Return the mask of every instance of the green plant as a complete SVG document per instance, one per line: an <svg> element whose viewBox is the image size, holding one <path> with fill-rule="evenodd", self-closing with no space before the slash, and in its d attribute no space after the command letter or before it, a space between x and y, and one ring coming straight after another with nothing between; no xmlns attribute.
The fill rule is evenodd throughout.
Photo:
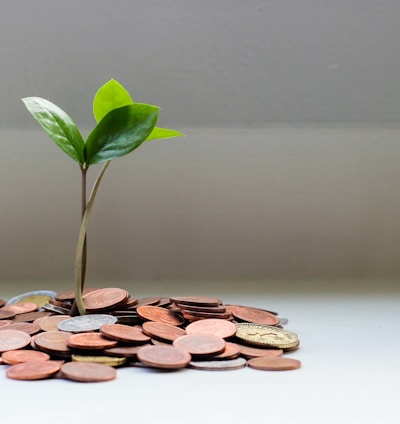
<svg viewBox="0 0 400 424"><path fill-rule="evenodd" d="M55 143L59 147L79 165L81 173L81 225L77 243L75 263L75 301L72 314L78 313L82 315L86 313L82 297L85 280L87 256L87 228L94 201L100 184L106 170L112 160L129 154L147 140L170 138L184 135L180 132L155 126L158 118L159 110L157 106L141 103L135 103L126 89L115 80L111 79L97 90L93 102L93 113L97 123L85 141L73 120L59 107L45 99L38 97L29 97L22 99L28 110ZM87 172L91 166L99 163L104 163L94 183L90 194L87 199Z"/></svg>

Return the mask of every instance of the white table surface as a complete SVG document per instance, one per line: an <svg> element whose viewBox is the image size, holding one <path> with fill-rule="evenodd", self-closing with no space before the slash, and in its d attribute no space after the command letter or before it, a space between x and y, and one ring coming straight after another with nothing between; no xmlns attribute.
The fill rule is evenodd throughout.
<svg viewBox="0 0 400 424"><path fill-rule="evenodd" d="M118 368L116 380L102 383L78 383L59 379L25 382L8 379L5 375L6 366L0 366L0 383L2 398L0 413L2 418L15 422L98 423L147 422L178 423L255 422L341 424L378 424L400 423L400 293L291 295L287 294L272 294L224 295L223 302L274 309L290 321L285 328L297 333L301 341L301 349L285 355L301 360L303 366L299 370L280 372L259 371L249 368L230 371L204 371L187 369L171 372L134 368Z"/></svg>

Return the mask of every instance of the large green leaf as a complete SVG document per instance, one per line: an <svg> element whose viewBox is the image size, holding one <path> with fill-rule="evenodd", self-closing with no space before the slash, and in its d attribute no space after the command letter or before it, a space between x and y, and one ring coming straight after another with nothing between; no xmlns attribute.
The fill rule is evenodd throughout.
<svg viewBox="0 0 400 424"><path fill-rule="evenodd" d="M178 131L164 128L154 127L153 131L150 134L147 138L146 141L157 139L174 138L172 137L184 136L184 134Z"/></svg>
<svg viewBox="0 0 400 424"><path fill-rule="evenodd" d="M62 109L45 99L38 97L28 97L22 99L22 100L27 108L36 120L42 127L56 144L68 155L80 164L84 164L84 141L77 127L73 121Z"/></svg>
<svg viewBox="0 0 400 424"><path fill-rule="evenodd" d="M120 83L113 79L109 80L109 81L99 88L95 95L93 102L93 113L95 118L97 122L100 122L103 117L107 115L111 110L134 103L129 93Z"/></svg>
<svg viewBox="0 0 400 424"><path fill-rule="evenodd" d="M129 153L141 145L151 133L157 121L159 108L148 104L135 103L110 111L97 125L90 134L86 142L85 149L86 162L88 165L95 164L121 157Z"/></svg>

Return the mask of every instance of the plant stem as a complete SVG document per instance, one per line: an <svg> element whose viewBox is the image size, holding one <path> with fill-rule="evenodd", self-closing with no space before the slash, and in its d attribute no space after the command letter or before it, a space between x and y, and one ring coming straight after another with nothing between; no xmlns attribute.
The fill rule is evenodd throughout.
<svg viewBox="0 0 400 424"><path fill-rule="evenodd" d="M75 271L76 285L75 302L80 315L87 314L83 303L83 286L84 282L83 279L85 274L86 264L86 240L87 228L91 212L98 188L110 161L106 161L96 179L91 192L83 214L76 252Z"/></svg>

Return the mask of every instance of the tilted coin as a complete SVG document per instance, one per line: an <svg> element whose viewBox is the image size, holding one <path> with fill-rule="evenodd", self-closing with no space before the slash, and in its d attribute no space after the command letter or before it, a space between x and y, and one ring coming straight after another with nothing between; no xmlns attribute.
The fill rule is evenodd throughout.
<svg viewBox="0 0 400 424"><path fill-rule="evenodd" d="M180 315L162 307L147 305L137 307L137 313L143 320L147 320L165 323L178 326L184 324L184 319Z"/></svg>
<svg viewBox="0 0 400 424"><path fill-rule="evenodd" d="M274 348L258 347L239 344L240 355L246 358L247 359L264 356L275 357L282 356L283 352L283 349Z"/></svg>
<svg viewBox="0 0 400 424"><path fill-rule="evenodd" d="M38 309L38 305L36 303L32 302L17 302L19 303L9 304L7 305L2 308L3 312L5 310L14 312L16 315L35 311Z"/></svg>
<svg viewBox="0 0 400 424"><path fill-rule="evenodd" d="M17 330L22 331L30 335L36 334L40 331L40 327L35 323L23 322L14 322L5 328L8 330ZM0 331L2 331L1 327Z"/></svg>
<svg viewBox="0 0 400 424"><path fill-rule="evenodd" d="M186 334L209 334L217 336L226 339L234 336L237 330L235 324L227 320L222 319L210 318L193 322L186 326Z"/></svg>
<svg viewBox="0 0 400 424"><path fill-rule="evenodd" d="M117 345L117 341L108 339L99 333L91 332L86 333L79 333L70 335L67 340L67 345L72 348L78 349L91 350L97 350L114 347Z"/></svg>
<svg viewBox="0 0 400 424"><path fill-rule="evenodd" d="M69 290L61 292L56 293L55 298L55 300L59 301L64 302L68 301L71 302L75 300L75 290L71 289L73 290ZM85 287L83 290L82 295L85 295L93 291L98 290L98 288L89 287Z"/></svg>
<svg viewBox="0 0 400 424"><path fill-rule="evenodd" d="M41 318L37 320L37 323L39 327L42 331L57 331L58 329L58 324L61 322L71 318L69 315L51 315L53 316L49 316Z"/></svg>
<svg viewBox="0 0 400 424"><path fill-rule="evenodd" d="M192 335L185 335L178 338L173 341L173 345L177 347L186 351L192 355L197 356L204 356L216 354L223 352L225 347L226 342L223 338L212 335L204 334L194 334Z"/></svg>
<svg viewBox="0 0 400 424"><path fill-rule="evenodd" d="M12 379L23 380L37 380L47 378L55 374L60 370L61 366L60 361L49 360L45 361L37 361L25 362L10 366L6 372L7 377Z"/></svg>
<svg viewBox="0 0 400 424"><path fill-rule="evenodd" d="M17 314L14 311L10 310L6 310L3 308L1 309L0 310L0 320L12 318Z"/></svg>
<svg viewBox="0 0 400 424"><path fill-rule="evenodd" d="M107 324L114 324L117 322L117 318L111 315L103 314L90 314L88 315L83 315L70 318L66 320L61 321L58 325L58 329L62 331L73 332L73 333L93 331L99 330L102 325Z"/></svg>
<svg viewBox="0 0 400 424"><path fill-rule="evenodd" d="M242 340L248 344L275 347L281 349L290 348L297 345L298 341L298 337L295 333L273 326L263 324L245 323L236 323L237 330L236 337L240 340Z"/></svg>
<svg viewBox="0 0 400 424"><path fill-rule="evenodd" d="M260 324L265 324L273 326L279 323L279 319L277 316L266 311L258 308L239 306L231 307L230 311L234 317L238 320L248 322Z"/></svg>
<svg viewBox="0 0 400 424"><path fill-rule="evenodd" d="M187 305L209 306L218 306L222 304L221 300L216 298L204 296L177 296L169 298L174 302L182 305L189 304Z"/></svg>
<svg viewBox="0 0 400 424"><path fill-rule="evenodd" d="M191 361L188 366L189 367L194 369L212 371L222 371L238 369L242 368L246 366L246 360L243 358L238 358L234 359L223 360L201 361Z"/></svg>
<svg viewBox="0 0 400 424"><path fill-rule="evenodd" d="M270 357L262 356L264 357L253 358L248 361L248 366L255 369L260 370L276 371L291 370L297 369L301 367L301 361L292 358L276 357Z"/></svg>
<svg viewBox="0 0 400 424"><path fill-rule="evenodd" d="M36 304L40 308L51 299L55 299L56 292L48 290L38 290L24 293L14 297L8 300L7 305L16 303L21 302L32 302Z"/></svg>
<svg viewBox="0 0 400 424"><path fill-rule="evenodd" d="M186 351L177 347L170 345L150 345L143 347L137 352L137 356L138 360L144 364L152 367L168 369L175 369L184 368L189 363L191 359L191 355Z"/></svg>
<svg viewBox="0 0 400 424"><path fill-rule="evenodd" d="M4 320L0 320L0 329L8 326L14 322L13 320L3 319Z"/></svg>
<svg viewBox="0 0 400 424"><path fill-rule="evenodd" d="M141 345L138 345L134 346L117 346L112 348L104 349L104 352L106 355L120 357L132 358L136 359L138 350L144 346Z"/></svg>
<svg viewBox="0 0 400 424"><path fill-rule="evenodd" d="M69 314L70 310L70 309L55 305L50 303L47 303L43 305L42 310L43 308L46 312L47 311L62 315L67 314Z"/></svg>
<svg viewBox="0 0 400 424"><path fill-rule="evenodd" d="M15 322L32 322L42 317L49 316L51 312L47 312L42 310L40 311L29 312L18 314L13 318L14 323Z"/></svg>
<svg viewBox="0 0 400 424"><path fill-rule="evenodd" d="M127 362L127 358L125 357L116 357L101 355L97 356L91 355L84 355L72 354L72 358L71 356L72 361L81 362L85 362L98 363L106 365L111 367L115 367L123 365Z"/></svg>
<svg viewBox="0 0 400 424"><path fill-rule="evenodd" d="M212 356L212 360L219 360L232 359L236 358L240 356L240 350L239 346L235 343L230 342L226 342L224 351L218 354Z"/></svg>
<svg viewBox="0 0 400 424"><path fill-rule="evenodd" d="M76 381L85 382L99 382L108 381L112 380L116 378L116 370L112 367L103 364L90 362L78 362L74 361L66 363L61 366L61 373L64 378Z"/></svg>
<svg viewBox="0 0 400 424"><path fill-rule="evenodd" d="M58 356L70 355L71 351L67 343L68 338L72 333L61 331L47 331L35 335L31 338L33 339L35 348L50 354Z"/></svg>
<svg viewBox="0 0 400 424"><path fill-rule="evenodd" d="M7 351L2 353L1 357L5 363L12 365L24 362L37 361L45 361L50 359L50 355L43 352L33 350L23 349L19 349L17 350L13 350Z"/></svg>
<svg viewBox="0 0 400 424"><path fill-rule="evenodd" d="M85 307L88 312L96 312L105 311L111 309L116 308L124 304L128 301L129 297L129 293L125 290L120 288L103 288L88 293L83 296L83 302Z"/></svg>
<svg viewBox="0 0 400 424"><path fill-rule="evenodd" d="M100 327L100 332L107 337L117 341L128 342L138 344L142 344L150 342L150 338L148 335L144 334L142 330L138 328L122 324L105 324Z"/></svg>
<svg viewBox="0 0 400 424"><path fill-rule="evenodd" d="M143 332L151 337L164 341L171 342L177 338L186 334L185 329L181 328L174 325L158 322L151 321L147 321L142 324Z"/></svg>
<svg viewBox="0 0 400 424"><path fill-rule="evenodd" d="M31 338L31 336L22 331L4 329L0 331L0 353L10 350L20 349L25 347L29 345Z"/></svg>

